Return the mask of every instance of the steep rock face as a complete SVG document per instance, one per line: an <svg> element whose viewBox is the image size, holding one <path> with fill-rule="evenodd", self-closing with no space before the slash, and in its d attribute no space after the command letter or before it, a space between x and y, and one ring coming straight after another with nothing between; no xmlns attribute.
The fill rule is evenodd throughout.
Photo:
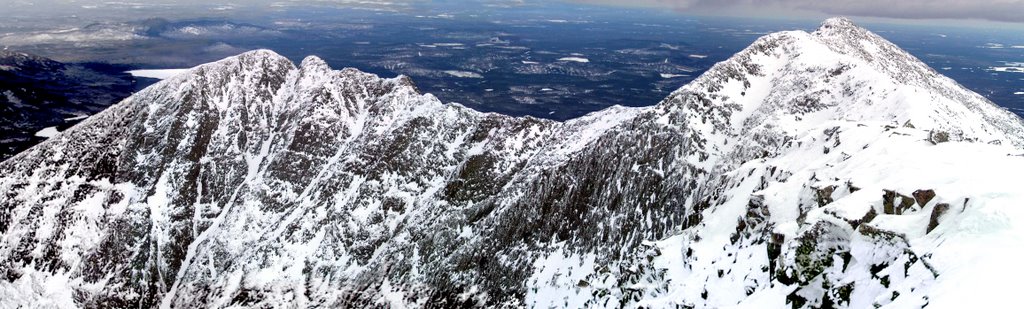
<svg viewBox="0 0 1024 309"><path fill-rule="evenodd" d="M950 253L977 236L1012 243L1012 226L971 234L946 222L985 222L1021 196L998 177L1024 171L1019 154L1024 138L1021 120L952 82L879 37L842 19L829 19L816 33L786 32L768 35L655 106L644 108L612 108L564 123L481 113L419 93L407 78L383 79L351 69L335 71L313 56L297 66L270 51L256 51L202 66L151 87L62 134L1 164L0 261L5 276L0 295L17 303L46 303L85 306L366 306L696 306L849 306L925 304L945 294L947 303L959 300L948 287L963 276L964 261ZM922 206L909 196L917 189L934 190ZM937 132L946 133L952 142L935 145L928 141ZM977 157L993 163L970 167L956 162Z"/></svg>

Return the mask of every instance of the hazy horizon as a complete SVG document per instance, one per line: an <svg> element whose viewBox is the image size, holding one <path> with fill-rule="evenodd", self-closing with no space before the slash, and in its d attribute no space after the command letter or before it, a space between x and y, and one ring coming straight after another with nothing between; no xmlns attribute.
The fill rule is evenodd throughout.
<svg viewBox="0 0 1024 309"><path fill-rule="evenodd" d="M683 15L746 17L790 19L822 19L832 16L848 16L860 21L955 26L1000 28L1005 27L1024 27L1024 0L986 0L982 2L958 0L929 1L919 0L893 2L876 0L851 2L838 1L782 0L754 1L750 0L709 1L703 0L562 0L556 2L565 5L583 7L587 5L614 6L637 8L651 8ZM361 0L255 0L242 3L223 0L200 1L196 0L173 1L165 0L141 0L129 2L114 2L98 0L17 0L8 5L11 12L55 17L68 15L111 14L115 11L126 10L142 13L134 16L146 16L146 12L152 12L172 10L170 14L197 14L205 16L215 16L229 14L233 11L251 11L284 10L288 8L319 6L413 13L420 13L441 8L457 8L461 6L497 10L505 8L540 6L551 6L553 3L527 0L467 0L449 1L427 0L369 1Z"/></svg>

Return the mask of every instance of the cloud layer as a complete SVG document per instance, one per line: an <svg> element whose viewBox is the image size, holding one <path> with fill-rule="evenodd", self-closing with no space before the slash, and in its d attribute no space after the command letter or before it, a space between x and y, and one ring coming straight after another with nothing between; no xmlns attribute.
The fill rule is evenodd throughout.
<svg viewBox="0 0 1024 309"><path fill-rule="evenodd" d="M854 1L846 0L573 0L582 3L619 5L630 6L644 6L667 7L682 11L729 13L739 11L764 9L777 10L797 10L830 14L911 19L978 19L1008 22L1024 22L1024 0L858 0Z"/></svg>
<svg viewBox="0 0 1024 309"><path fill-rule="evenodd" d="M765 14L796 11L822 13L832 15L844 15L909 19L977 19L995 21L1024 23L1024 0L563 0L578 3L630 6L663 7L686 12L737 14ZM10 7L33 7L40 9L99 6L103 7L132 5L141 6L172 6L176 7L202 5L212 5L217 3L244 6L264 6L272 4L311 5L322 5L326 4L344 6L384 5L389 6L416 3L424 4L435 3L481 3L489 0L248 0L244 1L230 0L145 0L123 1L87 0L0 0ZM504 0L503 2L543 1L545 0Z"/></svg>

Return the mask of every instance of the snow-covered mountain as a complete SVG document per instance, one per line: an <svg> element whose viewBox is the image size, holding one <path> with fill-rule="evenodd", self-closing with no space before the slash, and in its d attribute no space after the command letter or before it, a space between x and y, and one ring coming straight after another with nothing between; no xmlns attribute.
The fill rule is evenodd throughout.
<svg viewBox="0 0 1024 309"><path fill-rule="evenodd" d="M887 41L843 19L829 19L815 32L771 33L651 108L612 108L565 122L481 113L419 93L408 78L384 79L352 69L335 71L313 56L297 66L271 51L256 51L201 66L151 87L0 165L0 296L4 306L43 305L94 307L451 307L455 306L558 307L950 307L1008 304L1016 287L998 279L1023 277L1020 203L1024 195L1012 179L1024 173L1024 121L936 72Z"/></svg>

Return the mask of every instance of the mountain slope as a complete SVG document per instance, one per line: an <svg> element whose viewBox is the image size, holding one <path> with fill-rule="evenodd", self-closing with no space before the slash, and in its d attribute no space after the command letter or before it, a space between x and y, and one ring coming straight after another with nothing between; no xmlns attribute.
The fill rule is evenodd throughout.
<svg viewBox="0 0 1024 309"><path fill-rule="evenodd" d="M954 304L974 294L952 288L957 282L973 282L979 290L998 291L999 287L970 272L972 261L1007 265L1021 244L1013 235L1021 218L1010 205L1023 199L1006 179L1023 170L1024 122L942 76L883 39L842 19L829 19L816 33L784 32L766 36L653 107L613 108L565 122L484 114L419 93L407 78L383 79L351 69L335 71L313 56L296 65L270 51L256 51L202 66L152 86L75 127L1 164L0 263L7 279L0 283L0 295L16 304L50 303L83 306L368 306L732 306L772 307ZM998 303L1013 294L992 293L986 300Z"/></svg>

